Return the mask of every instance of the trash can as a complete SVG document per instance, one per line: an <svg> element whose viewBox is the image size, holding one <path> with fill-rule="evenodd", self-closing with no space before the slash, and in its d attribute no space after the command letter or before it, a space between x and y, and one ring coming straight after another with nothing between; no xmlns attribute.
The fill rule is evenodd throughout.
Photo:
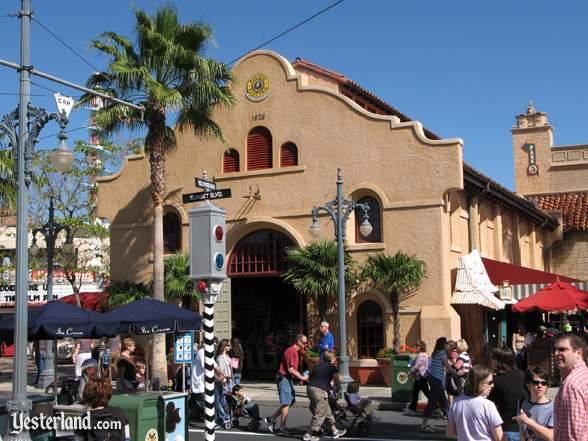
<svg viewBox="0 0 588 441"><path fill-rule="evenodd" d="M140 440L153 441L162 440L164 425L164 415L160 400L161 392L145 392L142 393L113 395L109 405L118 407L122 409L129 420L130 438L133 440Z"/></svg>
<svg viewBox="0 0 588 441"><path fill-rule="evenodd" d="M408 374L410 370L410 363L414 356L409 354L393 354L391 358L391 391L392 389L391 397L393 402L408 402L412 399L413 378Z"/></svg>

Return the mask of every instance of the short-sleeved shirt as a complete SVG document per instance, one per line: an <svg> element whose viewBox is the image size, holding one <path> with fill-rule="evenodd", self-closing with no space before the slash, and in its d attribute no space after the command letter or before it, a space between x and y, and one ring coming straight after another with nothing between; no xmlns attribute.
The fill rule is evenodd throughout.
<svg viewBox="0 0 588 441"><path fill-rule="evenodd" d="M554 402L555 423L554 428L554 441L584 441L588 440L588 369L584 361L580 361L565 375Z"/></svg>
<svg viewBox="0 0 588 441"><path fill-rule="evenodd" d="M439 350L434 353L431 358L431 362L429 370L429 374L436 378L438 380L442 381L445 377L445 362L447 359L447 352L444 350Z"/></svg>
<svg viewBox="0 0 588 441"><path fill-rule="evenodd" d="M473 398L462 394L455 399L448 413L448 420L454 421L459 441L494 441L492 430L501 425L503 421L498 412L494 403L482 396Z"/></svg>
<svg viewBox="0 0 588 441"><path fill-rule="evenodd" d="M310 376L309 382L309 386L317 387L327 392L329 392L331 388L331 382L339 369L330 362L324 361L320 361L314 368Z"/></svg>
<svg viewBox="0 0 588 441"><path fill-rule="evenodd" d="M521 406L521 408L532 420L541 425L552 429L554 425L554 404L551 400L545 403L533 403L525 399ZM535 434L535 432L527 426L522 426L525 437L524 436L525 441L545 441L545 439Z"/></svg>
<svg viewBox="0 0 588 441"><path fill-rule="evenodd" d="M291 367L298 371L299 365L299 357L298 350L294 344L286 349L283 355L280 363L278 372L280 375L290 377L289 368Z"/></svg>
<svg viewBox="0 0 588 441"><path fill-rule="evenodd" d="M329 331L327 331L327 333L321 337L320 341L319 342L319 350L321 358L323 353L328 350L329 351L333 351L334 349L334 338L333 334Z"/></svg>
<svg viewBox="0 0 588 441"><path fill-rule="evenodd" d="M92 348L92 340L90 339L80 339L79 342L80 347L79 349L79 353L87 353L91 352Z"/></svg>

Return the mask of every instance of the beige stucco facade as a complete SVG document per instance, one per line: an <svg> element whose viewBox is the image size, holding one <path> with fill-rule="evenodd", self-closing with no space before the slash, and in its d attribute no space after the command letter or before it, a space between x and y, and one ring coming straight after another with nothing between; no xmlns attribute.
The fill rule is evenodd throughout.
<svg viewBox="0 0 588 441"><path fill-rule="evenodd" d="M257 51L245 57L236 65L234 91L237 101L232 109L216 109L214 119L222 129L230 147L240 152L239 172L223 173L224 144L214 139L200 139L189 132L177 133L178 150L167 159L165 211L177 212L182 222L182 248L188 251L188 206L182 203L182 194L194 192L194 178L206 173L221 188L231 188L233 198L214 201L227 212L227 256L248 233L264 229L271 229L286 234L296 245L303 246L312 240L308 230L311 220L311 209L334 198L337 167L343 171L345 197L356 200L364 196L372 196L380 204L382 240L376 243L356 243L353 214L347 224L347 241L354 258L361 262L371 253L404 251L426 261L429 275L418 292L401 306L401 338L411 343L420 338L432 345L437 337L460 338L460 316L450 304L457 257L470 252L472 231L476 232L475 243L486 257L544 269L544 248L551 243L551 231L480 195L472 200L465 189L461 139L430 139L418 121L401 121L397 116L376 114L339 92L336 82L327 76L296 69L285 59L273 52ZM100 179L98 189L98 215L111 221L112 280L146 279L151 271L151 206L147 157L127 157L120 174ZM381 306L385 320L385 344L390 347L392 340L391 311L384 296L377 292L355 292L348 305L348 348L353 364L371 363L357 360L357 322L354 318L358 307L365 300L373 300ZM258 125L270 130L273 142L273 166L267 169L247 171L247 134ZM256 73L264 73L269 80L269 92L263 101L252 101L245 96L246 81ZM287 142L293 142L298 148L298 165L280 168L280 147ZM330 218L321 215L319 221L324 237L332 238L333 227ZM337 339L337 308L333 306L328 315ZM475 216L475 227L470 226L470 215Z"/></svg>

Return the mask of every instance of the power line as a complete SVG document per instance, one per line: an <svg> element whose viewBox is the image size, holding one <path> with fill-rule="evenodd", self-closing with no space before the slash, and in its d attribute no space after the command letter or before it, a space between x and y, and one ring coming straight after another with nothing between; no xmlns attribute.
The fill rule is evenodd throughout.
<svg viewBox="0 0 588 441"><path fill-rule="evenodd" d="M31 80L30 81L31 85L33 85L37 87L41 88L53 93L53 94L58 93L57 91L48 87L35 82Z"/></svg>
<svg viewBox="0 0 588 441"><path fill-rule="evenodd" d="M94 71L100 71L100 69L99 69L82 56L68 44L62 39L50 30L45 26L37 19L34 17L31 18L36 22L51 35L61 43L67 48L75 55L85 63L94 69Z"/></svg>
<svg viewBox="0 0 588 441"><path fill-rule="evenodd" d="M292 26L286 30L280 33L251 50L248 51L239 57L229 62L228 65L232 65L241 58L249 53L261 48L296 29L338 5L345 0L339 0L334 3L330 5L309 17L298 23Z"/></svg>
<svg viewBox="0 0 588 441"><path fill-rule="evenodd" d="M66 133L70 133L81 130L90 128L86 125L84 126L83 126L72 129L65 130ZM54 137L58 135L58 133L53 133L53 134L40 137L37 139L41 140Z"/></svg>

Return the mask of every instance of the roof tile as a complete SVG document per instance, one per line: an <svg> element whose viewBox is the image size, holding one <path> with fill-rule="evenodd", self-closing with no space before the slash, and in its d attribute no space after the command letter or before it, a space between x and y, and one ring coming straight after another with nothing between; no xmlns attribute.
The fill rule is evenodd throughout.
<svg viewBox="0 0 588 441"><path fill-rule="evenodd" d="M571 192L567 193L542 194L529 196L529 199L535 200L540 208L547 211L553 211L558 210L562 212L564 230L571 230L588 231L588 192Z"/></svg>

